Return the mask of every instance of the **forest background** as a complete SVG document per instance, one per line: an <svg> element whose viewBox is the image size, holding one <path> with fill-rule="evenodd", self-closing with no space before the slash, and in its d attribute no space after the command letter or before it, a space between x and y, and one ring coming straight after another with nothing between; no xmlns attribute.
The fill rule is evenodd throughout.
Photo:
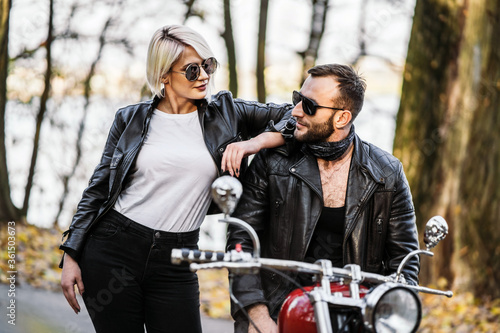
<svg viewBox="0 0 500 333"><path fill-rule="evenodd" d="M8 222L15 222L17 233L17 257L21 282L55 289L59 277L57 248L61 231L68 227L82 191L99 159L108 130L117 108L151 97L145 82L145 55L150 37L157 28L167 24L185 24L200 32L208 41L222 66L215 77L217 90L228 89L235 96L250 100L290 102L291 91L299 89L307 69L316 64L335 63L351 64L366 77L368 87L365 105L355 124L357 133L364 139L392 152L402 161L409 180L416 207L419 231L432 215L443 215L450 225L450 235L436 249L436 259L422 259L421 283L451 289L457 294L452 300L427 298L423 329L498 331L500 311L500 160L500 45L495 39L500 33L500 4L493 0L250 0L180 0L158 1L118 0L83 1L33 0L1 0L0 112L0 239L2 255L0 279L6 283ZM202 248L221 249L224 245L224 228L215 218L208 218L203 227ZM222 311L213 311L211 315L227 315L227 299L223 296ZM208 312L218 307L206 300Z"/></svg>

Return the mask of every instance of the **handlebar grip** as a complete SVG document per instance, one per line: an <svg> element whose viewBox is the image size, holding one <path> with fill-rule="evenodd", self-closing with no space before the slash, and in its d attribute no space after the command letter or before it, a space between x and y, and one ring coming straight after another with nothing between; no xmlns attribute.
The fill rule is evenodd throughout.
<svg viewBox="0 0 500 333"><path fill-rule="evenodd" d="M205 253L205 257L208 259L212 259L213 253L212 251L206 251Z"/></svg>
<svg viewBox="0 0 500 333"><path fill-rule="evenodd" d="M225 261L226 254L222 252L215 252L215 257L213 251L201 251L196 249L194 250L184 248L182 249L172 249L171 258L172 263L176 264L180 264L182 262L187 262L191 263L192 262L201 263L219 261Z"/></svg>

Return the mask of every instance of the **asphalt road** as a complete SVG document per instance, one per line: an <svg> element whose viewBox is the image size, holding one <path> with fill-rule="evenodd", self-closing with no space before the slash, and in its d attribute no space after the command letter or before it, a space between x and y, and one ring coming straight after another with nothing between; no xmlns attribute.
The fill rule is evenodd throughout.
<svg viewBox="0 0 500 333"><path fill-rule="evenodd" d="M76 315L68 305L62 293L37 289L27 286L16 286L15 297L9 297L9 286L4 284L0 284L0 307L1 311L0 322L0 333L90 333L95 332L87 312L83 304L83 300L79 298L79 302L82 307L81 313ZM203 333L224 333L233 331L233 326L232 321L212 319L202 315ZM11 299L15 299L15 325L8 324L11 319L8 315L11 311L8 307Z"/></svg>

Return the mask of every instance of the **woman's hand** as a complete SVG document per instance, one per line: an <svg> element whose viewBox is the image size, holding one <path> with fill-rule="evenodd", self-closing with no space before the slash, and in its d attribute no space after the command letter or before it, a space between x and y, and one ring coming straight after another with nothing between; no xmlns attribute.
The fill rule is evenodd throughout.
<svg viewBox="0 0 500 333"><path fill-rule="evenodd" d="M284 144L285 142L280 132L265 132L247 141L242 141L229 144L226 148L224 152L221 164L221 168L223 172L227 171L231 174L229 175L238 177L240 174L242 159L248 156L256 153L265 148L273 148Z"/></svg>
<svg viewBox="0 0 500 333"><path fill-rule="evenodd" d="M243 158L256 153L260 150L260 145L253 139L239 142L229 144L224 152L221 164L222 172L228 171L231 174L229 175L238 177L240 173L241 162Z"/></svg>
<svg viewBox="0 0 500 333"><path fill-rule="evenodd" d="M84 287L81 275L81 271L79 265L70 255L64 254L64 263L61 278L61 286L65 297L69 304L77 315L81 309L76 297L75 292L75 283L79 291L80 295L82 295L84 291Z"/></svg>

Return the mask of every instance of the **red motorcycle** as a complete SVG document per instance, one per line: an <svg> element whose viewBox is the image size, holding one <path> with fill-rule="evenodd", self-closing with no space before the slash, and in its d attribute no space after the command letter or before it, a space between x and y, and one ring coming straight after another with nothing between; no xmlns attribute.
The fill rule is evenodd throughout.
<svg viewBox="0 0 500 333"><path fill-rule="evenodd" d="M279 332L296 333L371 332L415 332L419 327L422 311L418 292L421 292L452 297L452 291L442 291L419 286L407 285L401 272L409 259L416 255L434 256L429 250L445 238L448 228L446 221L441 216L435 216L428 221L424 234L425 250L416 250L408 254L400 264L395 275L385 276L362 271L358 265L347 265L343 268L332 267L330 260L322 260L312 263L266 258L260 258L260 243L257 234L246 222L229 216L233 211L242 192L241 185L235 178L225 176L216 180L212 186L212 192L214 199L226 216L218 222L235 224L245 229L251 236L254 247L253 254L236 249L226 253L184 249L173 249L172 254L172 263L189 262L191 270L225 268L236 274L256 273L261 269L270 269L275 272L286 271L312 274L316 282L314 286L300 287L289 294L281 308L278 319ZM231 293L232 300L237 301Z"/></svg>

